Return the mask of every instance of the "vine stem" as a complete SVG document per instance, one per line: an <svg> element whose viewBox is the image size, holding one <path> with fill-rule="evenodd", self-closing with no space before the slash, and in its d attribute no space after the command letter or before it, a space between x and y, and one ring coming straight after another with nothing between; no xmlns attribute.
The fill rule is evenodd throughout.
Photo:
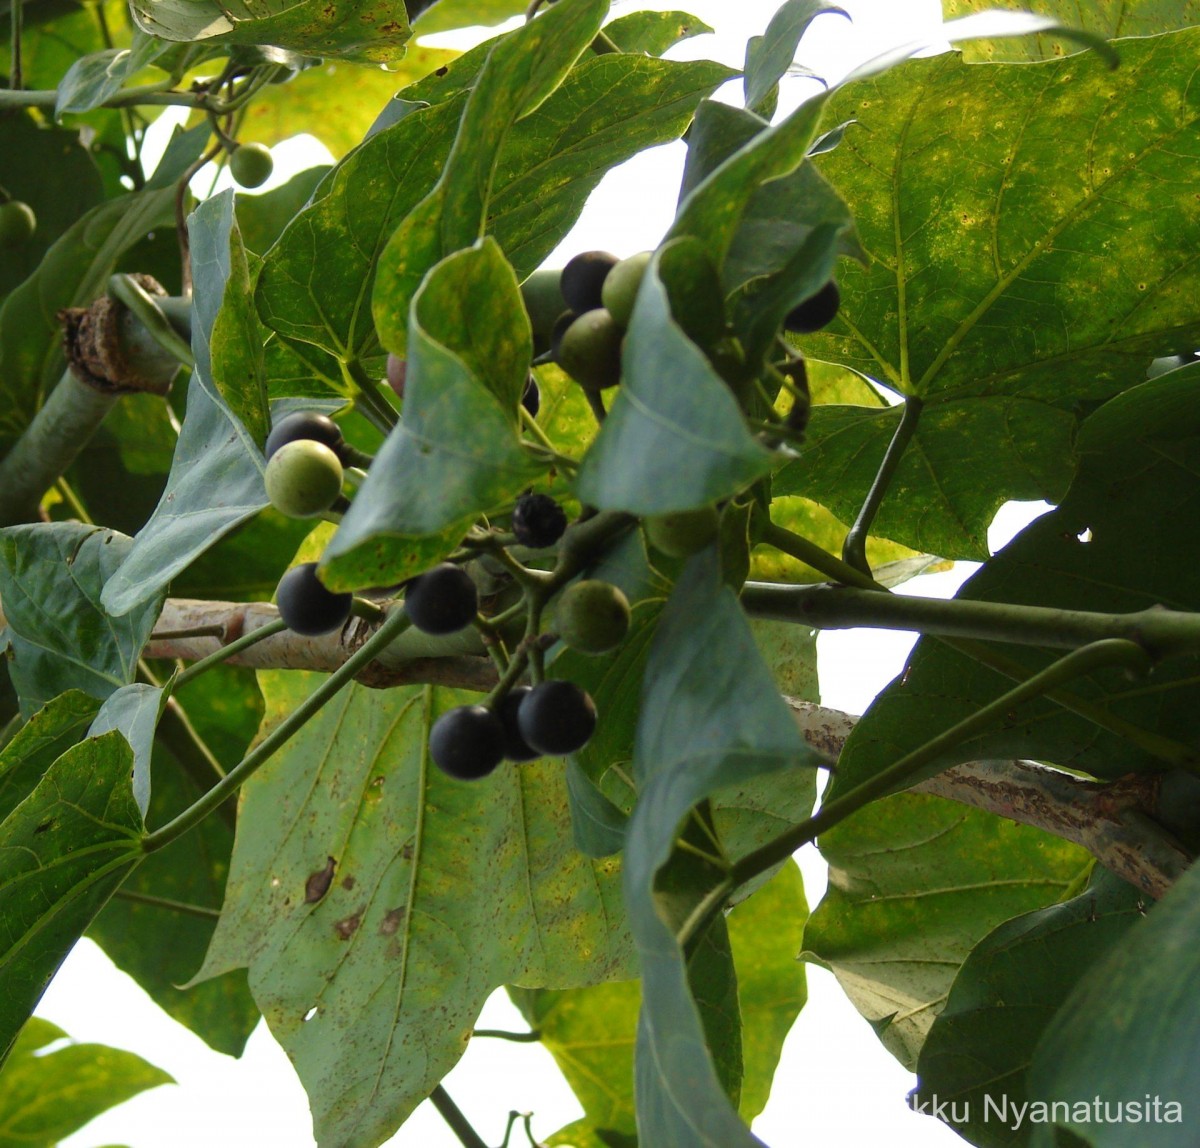
<svg viewBox="0 0 1200 1148"><path fill-rule="evenodd" d="M264 639L285 631L288 627L282 619L277 619L223 646L215 652L196 662L179 674L174 684L177 689L212 667L221 663Z"/></svg>
<svg viewBox="0 0 1200 1148"><path fill-rule="evenodd" d="M10 0L11 35L10 42L10 76L9 85L11 90L15 92L21 90L23 83L22 44L23 22L23 0Z"/></svg>
<svg viewBox="0 0 1200 1148"><path fill-rule="evenodd" d="M1060 648L1073 648L1104 639L1122 638L1141 646L1155 659L1200 652L1200 614L1153 607L1132 613L1114 614L962 599L930 599L838 586L818 585L800 586L747 582L742 593L742 605L750 615L826 629L866 627L917 631L926 634Z"/></svg>
<svg viewBox="0 0 1200 1148"><path fill-rule="evenodd" d="M866 545L868 533L903 456L916 432L924 400L910 394L905 400L903 413L859 513L844 540L842 555L844 561L870 576L870 567L866 558Z"/></svg>
<svg viewBox="0 0 1200 1148"><path fill-rule="evenodd" d="M441 1084L432 1089L429 1099L450 1128L458 1138L464 1148L487 1148L486 1143L475 1130Z"/></svg>
<svg viewBox="0 0 1200 1148"><path fill-rule="evenodd" d="M405 611L399 610L391 614L373 635L336 671L252 750L223 778L191 806L161 828L147 835L142 842L143 852L152 853L168 845L199 823L241 787L244 782L332 698L375 658L377 654L409 626L409 620Z"/></svg>
<svg viewBox="0 0 1200 1148"><path fill-rule="evenodd" d="M1145 673L1150 667L1150 658L1140 645L1124 639L1105 639L1073 651L936 737L904 756L866 781L826 804L813 816L735 862L730 870L729 879L734 889L790 857L795 851L876 799L902 787L917 771L951 748L989 727L1012 709L1076 677L1090 673L1102 667L1122 664Z"/></svg>

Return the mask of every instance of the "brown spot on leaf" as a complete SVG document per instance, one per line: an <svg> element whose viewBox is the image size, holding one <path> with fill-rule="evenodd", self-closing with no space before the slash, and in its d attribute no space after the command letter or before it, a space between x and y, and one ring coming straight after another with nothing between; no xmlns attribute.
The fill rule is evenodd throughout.
<svg viewBox="0 0 1200 1148"><path fill-rule="evenodd" d="M322 869L311 874L305 882L305 902L311 904L320 901L328 891L332 882L336 868L336 860L330 855L326 864Z"/></svg>
<svg viewBox="0 0 1200 1148"><path fill-rule="evenodd" d="M411 842L407 842L401 849L401 857L406 860L411 860L414 854L413 844Z"/></svg>
<svg viewBox="0 0 1200 1148"><path fill-rule="evenodd" d="M396 933L404 919L406 912L405 907L400 907L389 911L385 916L379 927L379 933L385 936L389 936Z"/></svg>
<svg viewBox="0 0 1200 1148"><path fill-rule="evenodd" d="M356 884L356 880L352 875L348 875L341 882L342 886L347 890L352 890Z"/></svg>
<svg viewBox="0 0 1200 1148"><path fill-rule="evenodd" d="M363 910L360 909L353 914L337 922L334 927L337 934L342 940L348 940L357 930L361 922Z"/></svg>

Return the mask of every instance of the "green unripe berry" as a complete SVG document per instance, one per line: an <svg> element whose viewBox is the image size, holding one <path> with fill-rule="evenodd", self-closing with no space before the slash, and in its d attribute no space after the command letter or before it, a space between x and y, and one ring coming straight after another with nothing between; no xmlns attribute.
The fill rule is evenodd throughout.
<svg viewBox="0 0 1200 1148"><path fill-rule="evenodd" d="M241 186L247 188L257 188L267 181L272 173L274 164L270 149L261 143L240 144L230 157L229 166L232 177Z"/></svg>
<svg viewBox="0 0 1200 1148"><path fill-rule="evenodd" d="M622 332L606 309L600 308L586 312L575 319L563 333L557 354L557 360L563 371L587 390L598 391L615 385L620 382Z"/></svg>
<svg viewBox="0 0 1200 1148"><path fill-rule="evenodd" d="M714 540L718 532L719 518L717 509L711 505L696 509L648 518L645 523L646 535L652 546L670 557L685 558L702 550Z"/></svg>
<svg viewBox="0 0 1200 1148"><path fill-rule="evenodd" d="M616 586L602 580L583 580L570 585L559 598L555 612L555 623L558 634L570 648L584 654L599 655L615 648L624 640L629 628L631 611L627 596Z"/></svg>
<svg viewBox="0 0 1200 1148"><path fill-rule="evenodd" d="M36 215L27 203L17 200L11 200L0 206L0 248L12 249L23 245L34 235L37 224Z"/></svg>
<svg viewBox="0 0 1200 1148"><path fill-rule="evenodd" d="M290 518L306 518L317 517L332 507L342 493L343 468L335 453L326 445L310 439L297 439L278 448L267 463L264 478L268 499L275 508Z"/></svg>
<svg viewBox="0 0 1200 1148"><path fill-rule="evenodd" d="M646 251L634 255L617 263L609 273L603 284L602 293L603 306L608 310L616 324L623 329L628 327L641 282L653 253Z"/></svg>

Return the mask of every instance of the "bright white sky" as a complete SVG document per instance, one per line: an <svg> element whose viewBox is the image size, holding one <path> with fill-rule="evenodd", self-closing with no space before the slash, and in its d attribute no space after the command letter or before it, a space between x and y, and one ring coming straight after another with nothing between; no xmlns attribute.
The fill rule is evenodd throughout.
<svg viewBox="0 0 1200 1148"><path fill-rule="evenodd" d="M171 1073L179 1083L141 1095L62 1143L65 1148L88 1148L111 1142L137 1148L302 1148L313 1143L306 1098L284 1054L261 1022L240 1061L215 1053L163 1013L89 941L74 950L37 1010L76 1038L130 1048ZM886 1053L829 974L809 966L810 1001L785 1045L772 1099L753 1129L773 1148L819 1143L824 1148L858 1148L884 1142L892 1148L935 1148L963 1143L937 1121L909 1112L904 1097L916 1081ZM489 1144L499 1144L509 1109L534 1111L534 1135L547 1136L582 1113L550 1058L539 1046L479 1039L446 1080L447 1089ZM601 248L623 255L656 246L672 219L685 149L676 143L640 156L605 179L576 228L549 262L559 266L578 251ZM934 35L939 18L939 0L840 0L855 22L831 16L819 18L806 39L799 60L832 81L893 43ZM912 636L882 631L827 632L818 639L824 704L859 714L902 666L912 643ZM763 32L776 6L775 0L617 1L613 15L639 8L685 8L717 29L717 35L691 40L670 53L677 58L714 58L740 68L747 37ZM426 1103L389 1143L397 1148L458 1148L458 1140ZM276 147L276 183L322 158L309 141L299 140ZM910 582L904 592L949 597L974 568L960 564L952 571ZM994 550L1046 506L1009 506L999 516L990 539ZM524 1023L501 991L488 1001L480 1026L524 1030ZM825 866L813 848L799 853L811 905L819 901L825 886ZM810 80L785 81L781 114L813 91ZM741 104L740 81L721 96ZM462 39L439 38L439 43L466 48ZM513 1145L525 1143L524 1133L514 1131Z"/></svg>

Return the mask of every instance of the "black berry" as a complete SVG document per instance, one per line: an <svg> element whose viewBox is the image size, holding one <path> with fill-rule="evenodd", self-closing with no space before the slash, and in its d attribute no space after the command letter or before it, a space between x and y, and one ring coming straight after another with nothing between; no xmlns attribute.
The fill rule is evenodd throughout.
<svg viewBox="0 0 1200 1148"><path fill-rule="evenodd" d="M304 439L316 441L330 448L344 464L346 460L342 457L344 442L342 432L336 423L326 415L313 412L297 412L288 415L275 424L268 437L265 448L265 454L268 460L281 447L289 442Z"/></svg>
<svg viewBox="0 0 1200 1148"><path fill-rule="evenodd" d="M550 680L533 687L519 706L517 719L519 732L529 746L543 754L557 756L576 752L590 740L598 720L595 705L588 692L567 680Z"/></svg>
<svg viewBox="0 0 1200 1148"><path fill-rule="evenodd" d="M431 729L429 742L430 752L435 764L451 777L461 780L475 780L490 774L504 757L505 733L501 720L492 710L480 705L469 705L451 709L438 718Z"/></svg>
<svg viewBox="0 0 1200 1148"><path fill-rule="evenodd" d="M534 760L541 755L527 743L521 734L518 726L517 717L520 706L531 691L531 686L517 686L510 690L499 703L497 712L502 724L504 733L504 755L508 760L519 762Z"/></svg>
<svg viewBox="0 0 1200 1148"><path fill-rule="evenodd" d="M466 627L475 618L478 608L478 593L474 582L462 567L449 563L442 563L409 582L405 595L405 607L413 624L417 629L429 634L440 635L456 632Z"/></svg>
<svg viewBox="0 0 1200 1148"><path fill-rule="evenodd" d="M293 632L307 636L318 636L338 630L351 615L352 593L332 593L316 577L316 563L305 563L292 568L285 573L277 586L276 601L281 618Z"/></svg>
<svg viewBox="0 0 1200 1148"><path fill-rule="evenodd" d="M818 331L830 323L836 315L840 306L840 293L835 281L831 280L816 293L791 310L784 321L784 328L790 332L802 334Z"/></svg>
<svg viewBox="0 0 1200 1148"><path fill-rule="evenodd" d="M604 282L611 270L618 262L617 256L601 251L592 251L579 254L571 259L563 269L560 282L561 293L569 308L578 313L602 307L601 294Z"/></svg>
<svg viewBox="0 0 1200 1148"><path fill-rule="evenodd" d="M558 362L560 353L563 336L578 316L574 311L564 311L557 318L552 329L550 340L550 356L553 361Z"/></svg>
<svg viewBox="0 0 1200 1148"><path fill-rule="evenodd" d="M519 544L535 549L540 549L554 545L562 536L567 526L566 514L556 500L545 494L526 493L517 500L512 515L512 530Z"/></svg>

